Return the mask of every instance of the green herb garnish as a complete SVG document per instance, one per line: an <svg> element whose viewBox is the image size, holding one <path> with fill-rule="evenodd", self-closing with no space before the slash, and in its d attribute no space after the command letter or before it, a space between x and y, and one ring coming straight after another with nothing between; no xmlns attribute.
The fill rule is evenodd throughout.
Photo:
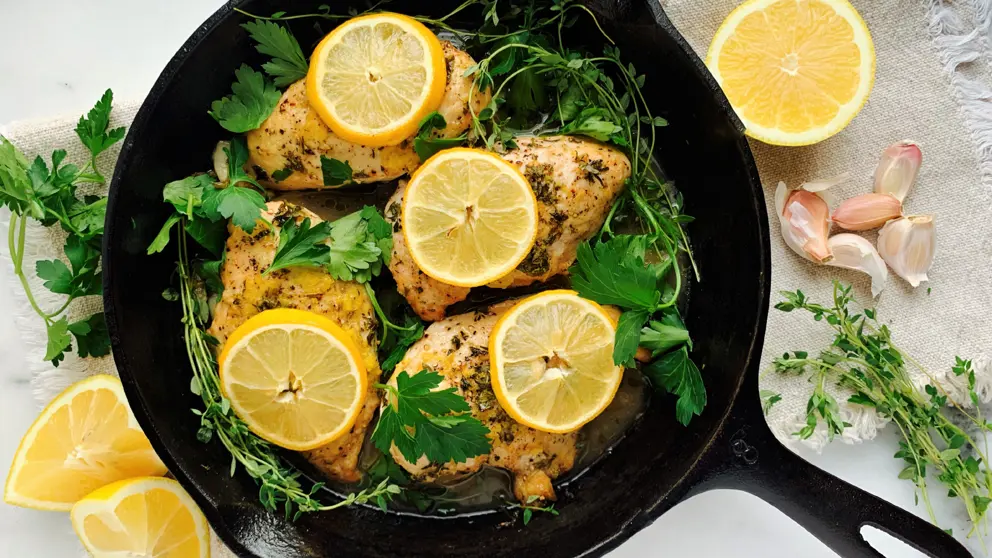
<svg viewBox="0 0 992 558"><path fill-rule="evenodd" d="M968 401L955 401L940 384L934 381L919 391L906 370L911 365L932 378L918 363L893 344L890 328L879 322L874 310L852 311L851 287L834 282L833 305L825 306L811 302L801 291L781 293L786 298L774 308L787 312L799 310L807 312L818 322L825 323L835 331L833 343L814 358L801 350L773 360L772 368L781 374L807 376L815 387L807 406L807 425L794 435L804 438L812 436L818 424L825 424L829 438L842 433L849 425L840 418L836 401L823 390L828 381L853 391L848 403L874 408L881 417L889 419L897 426L901 439L896 456L907 464L898 477L913 481L924 501L932 522L937 522L929 497L928 480L936 479L948 489L948 495L961 500L973 525L971 534L975 533L984 518L992 498L992 473L987 469L986 436L992 425L982 416L972 362L956 357L952 373L966 380ZM959 425L960 420L970 423L982 433L981 444Z"/></svg>
<svg viewBox="0 0 992 558"><path fill-rule="evenodd" d="M388 404L383 410L371 438L376 447L384 453L388 453L394 443L407 461L415 463L424 455L433 463L464 462L468 459L491 451L488 428L470 414L470 406L457 392L455 388L437 389L444 377L427 369L411 376L405 371L396 376L396 386L377 384L379 388L385 390Z"/></svg>
<svg viewBox="0 0 992 558"><path fill-rule="evenodd" d="M281 95L272 82L268 81L263 74L254 70L246 64L242 64L240 68L235 71L236 81L232 86L233 94L213 102L209 113L224 128L235 133L242 133L257 129L276 107Z"/></svg>
<svg viewBox="0 0 992 558"><path fill-rule="evenodd" d="M102 196L79 196L76 188L85 183L104 184L105 180L97 167L98 156L124 137L125 128L108 129L113 97L109 88L87 115L81 117L76 127L77 136L89 152L90 160L82 167L66 162L67 151L57 150L51 154L51 167L39 156L30 163L20 151L4 137L0 136L0 204L9 208L11 214L8 233L8 249L14 268L14 274L20 282L30 305L45 323L48 335L45 359L57 366L71 349L72 337L76 339L78 356L103 356L109 353L110 343L102 312L75 322L69 322L66 312L70 304L80 297L102 295L102 275L100 271L100 258L107 199ZM40 307L32 291L24 264L27 219L33 219L48 227L58 224L67 236L64 248L65 259L44 260L36 262L35 271L48 290L67 297L59 308L49 311Z"/></svg>
<svg viewBox="0 0 992 558"><path fill-rule="evenodd" d="M435 111L423 118L420 124L419 131L414 140L414 149L421 161L425 161L438 152L446 149L464 144L467 140L467 135L464 134L454 138L444 138L432 137L433 130L444 130L447 126L447 122L443 115Z"/></svg>
<svg viewBox="0 0 992 558"><path fill-rule="evenodd" d="M321 155L320 158L323 182L325 186L337 187L348 183L353 180L353 170L349 162L331 158Z"/></svg>
<svg viewBox="0 0 992 558"><path fill-rule="evenodd" d="M263 64L263 68L268 75L273 78L276 87L284 87L305 77L309 69L308 61L294 36L285 27L269 21L256 21L242 24L256 43L256 49L259 53L273 57L270 61Z"/></svg>

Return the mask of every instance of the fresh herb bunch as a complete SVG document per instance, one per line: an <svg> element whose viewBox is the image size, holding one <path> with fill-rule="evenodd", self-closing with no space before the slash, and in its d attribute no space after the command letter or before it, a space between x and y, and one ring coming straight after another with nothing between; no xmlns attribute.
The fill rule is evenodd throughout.
<svg viewBox="0 0 992 558"><path fill-rule="evenodd" d="M40 155L31 162L8 140L0 135L0 205L6 206L11 213L8 231L8 249L14 265L14 273L20 282L31 306L46 324L48 337L45 358L57 367L71 349L72 337L76 342L76 352L80 357L108 355L110 348L110 341L102 312L70 323L66 312L70 304L78 298L102 294L102 274L100 270L100 257L107 200L105 196L79 195L78 188L86 184L103 185L106 181L97 168L98 156L124 137L125 127L109 129L113 92L108 89L88 114L81 116L75 130L80 141L90 154L90 159L82 168L66 161L66 150L55 150L51 156L51 168ZM36 261L35 272L44 282L44 287L56 294L67 295L61 307L51 311L41 308L34 295L24 265L27 219L33 219L48 227L58 224L66 234L64 254L69 266L61 259Z"/></svg>
<svg viewBox="0 0 992 558"><path fill-rule="evenodd" d="M957 358L952 370L955 375L966 379L969 402L957 401L914 360L893 344L890 328L879 322L873 309L865 309L859 314L850 309L852 302L851 287L834 282L832 306L823 306L809 301L801 291L782 293L786 300L775 305L776 309L787 312L802 310L810 313L816 321L826 322L835 332L834 343L814 358L801 350L773 360L772 369L784 374L809 376L816 385L807 405L807 425L794 435L809 438L822 421L830 439L851 425L839 418L837 402L824 389L828 381L854 391L848 403L874 408L880 416L890 419L899 429L902 439L895 457L906 461L906 466L898 477L913 481L919 489L931 520L936 523L928 492L927 471L948 489L948 495L961 500L973 525L971 535L979 530L992 498L992 474L988 469L986 432L992 429L992 424L982 416L975 387L975 374L970 361ZM907 372L907 366L913 366L933 380L921 392L916 388ZM982 433L981 445L953 421L951 414L963 417Z"/></svg>
<svg viewBox="0 0 992 558"><path fill-rule="evenodd" d="M301 472L281 458L277 449L250 431L231 409L230 403L221 393L216 363L211 347L217 341L204 331L210 316L203 278L197 277L190 262L187 235L181 232L178 235L178 268L180 287L178 295L182 304L186 347L194 375L189 390L202 398L204 410L192 410L200 419L200 428L196 437L205 444L216 438L231 455L230 475L234 475L239 464L259 484L259 499L267 509L274 511L283 510L287 518L297 519L304 513L325 511L355 504L374 502L384 511L389 500L401 492L401 488L384 478L376 485L350 495L335 504L323 504L314 497L324 484L318 482L306 490L300 481ZM186 229L188 216L180 219L181 228Z"/></svg>
<svg viewBox="0 0 992 558"><path fill-rule="evenodd" d="M444 377L428 369L411 376L405 370L396 377L396 385L379 384L375 386L385 391L388 404L382 411L371 440L383 454L388 454L394 443L407 461L415 463L424 455L432 463L465 462L470 458L491 452L491 444L487 436L491 431L470 414L470 406L453 387L438 389Z"/></svg>

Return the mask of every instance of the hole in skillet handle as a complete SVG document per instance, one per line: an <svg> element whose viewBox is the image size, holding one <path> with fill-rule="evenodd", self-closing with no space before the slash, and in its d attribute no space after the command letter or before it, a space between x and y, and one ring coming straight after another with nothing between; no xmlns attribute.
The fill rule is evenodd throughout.
<svg viewBox="0 0 992 558"><path fill-rule="evenodd" d="M938 527L912 513L860 489L810 464L780 443L768 428L760 407L754 370L749 370L750 381L745 381L742 391L720 433L696 467L696 478L689 481L691 494L719 487L742 490L759 497L782 511L838 554L846 558L885 558L861 535L865 527L880 530L932 558L970 558L971 554L963 545Z"/></svg>

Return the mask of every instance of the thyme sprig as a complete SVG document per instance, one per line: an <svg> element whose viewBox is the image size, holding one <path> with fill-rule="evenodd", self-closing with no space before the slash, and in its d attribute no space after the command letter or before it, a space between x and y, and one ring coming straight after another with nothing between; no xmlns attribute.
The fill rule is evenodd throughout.
<svg viewBox="0 0 992 558"><path fill-rule="evenodd" d="M189 257L187 236L184 221L178 233L178 268L180 286L179 295L182 305L185 344L193 372L190 390L202 398L204 410L193 409L193 413L200 417L200 428L196 437L205 444L216 438L231 455L230 475L234 475L239 465L259 484L259 499L265 508L271 511L283 510L287 519L297 520L302 514L330 510L352 505L374 502L383 510L393 497L401 492L401 488L385 479L375 486L348 495L345 499L333 504L325 504L314 497L325 485L319 482L306 489L301 481L301 472L281 458L276 448L250 431L245 423L231 410L230 403L221 393L216 363L211 346L217 342L203 330L209 318L204 282L194 274Z"/></svg>
<svg viewBox="0 0 992 558"><path fill-rule="evenodd" d="M809 301L802 291L782 292L786 300L775 305L776 309L787 312L802 310L811 314L816 321L826 322L835 332L834 342L815 358L802 351L787 353L773 361L772 368L779 373L809 376L816 385L807 405L807 425L794 435L808 439L821 422L826 425L828 437L840 434L850 425L840 418L837 403L824 389L831 382L854 391L847 403L874 408L880 416L890 419L899 429L902 438L896 457L907 462L899 477L914 482L932 521L937 523L928 491L928 472L948 489L948 496L958 498L964 506L972 524L969 536L976 533L987 534L986 514L992 499L992 475L987 466L987 432L992 430L992 424L984 419L978 405L975 374L971 361L956 357L952 373L966 380L970 405L954 399L942 385L919 364L895 345L889 328L878 321L875 310L865 308L861 314L850 310L852 302L851 287L834 282L832 306L824 306ZM981 444L954 422L952 414L961 416L981 433ZM925 374L931 380L921 391L915 386L907 371L910 366Z"/></svg>

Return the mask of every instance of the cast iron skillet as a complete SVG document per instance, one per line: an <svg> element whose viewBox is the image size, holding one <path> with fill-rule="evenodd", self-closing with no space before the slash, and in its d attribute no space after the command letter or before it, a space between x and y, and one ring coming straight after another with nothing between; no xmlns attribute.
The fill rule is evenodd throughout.
<svg viewBox="0 0 992 558"><path fill-rule="evenodd" d="M192 494L221 538L242 556L286 557L325 556L438 557L471 555L564 557L603 555L690 495L714 488L744 489L777 506L842 556L879 556L858 533L863 525L875 526L938 558L970 556L955 540L921 519L812 467L774 440L758 407L757 376L769 297L769 233L761 183L741 127L717 85L654 0L588 2L629 61L645 73L653 111L672 122L661 134L657 154L684 194L688 211L698 219L691 226L691 239L704 281L694 285L686 319L696 342L694 356L703 368L709 399L707 410L686 429L674 423L673 402L660 397L606 459L560 489L560 518L539 518L524 529L499 512L442 519L380 512L357 507L308 516L293 524L261 508L254 483L246 474L228 475L229 457L218 443L202 444L196 440L197 420L189 411L201 402L188 391L190 372L181 332L180 309L160 296L173 277L175 253L149 258L144 250L168 214L160 193L164 183L203 169L215 142L228 136L206 113L211 101L228 93L234 71L243 62L260 63L233 5L264 15L285 9L298 13L312 12L322 0L286 4L275 0L246 0L223 7L198 29L167 66L137 115L124 144L111 189L104 248L106 314L117 364L133 412L170 470ZM447 14L460 0L396 1L388 7L401 13ZM302 19L291 26L305 49L312 46L334 23ZM367 8L361 0L333 2L335 12ZM600 37L588 28L575 37ZM466 28L479 15L466 13Z"/></svg>

